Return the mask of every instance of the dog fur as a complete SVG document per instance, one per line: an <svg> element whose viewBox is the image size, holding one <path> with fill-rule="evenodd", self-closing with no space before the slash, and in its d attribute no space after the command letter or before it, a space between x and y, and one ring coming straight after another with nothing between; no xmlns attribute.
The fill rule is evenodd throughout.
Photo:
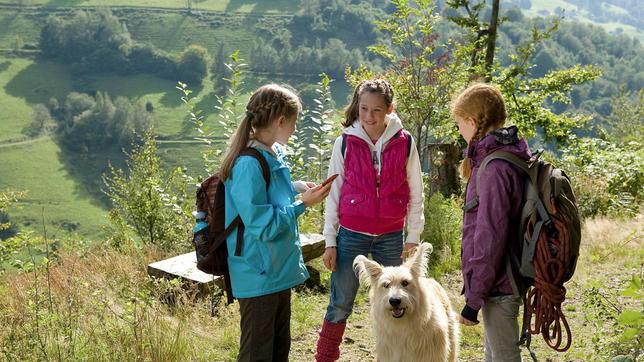
<svg viewBox="0 0 644 362"><path fill-rule="evenodd" d="M459 327L457 317L453 311L448 296L440 284L433 279L426 277L428 256L432 250L432 245L428 243L421 243L414 254L398 267L384 267L360 254L355 258L353 266L360 279L361 284L370 286L369 294L374 337L375 336L377 360L383 362L413 362L417 361L432 362L456 362L459 343Z"/></svg>

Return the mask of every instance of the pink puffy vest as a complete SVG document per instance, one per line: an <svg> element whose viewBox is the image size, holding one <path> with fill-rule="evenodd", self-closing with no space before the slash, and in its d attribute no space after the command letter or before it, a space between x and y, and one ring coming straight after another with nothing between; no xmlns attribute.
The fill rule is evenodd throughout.
<svg viewBox="0 0 644 362"><path fill-rule="evenodd" d="M378 235L403 230L410 192L408 183L406 166L408 153L407 144L410 135L406 132L400 131L390 139L381 154L381 163L380 186L377 188L377 173L373 163L371 152L368 144L361 138L350 135L346 136L346 147L344 165L344 182L341 189L339 207L339 221L341 226L355 231Z"/></svg>

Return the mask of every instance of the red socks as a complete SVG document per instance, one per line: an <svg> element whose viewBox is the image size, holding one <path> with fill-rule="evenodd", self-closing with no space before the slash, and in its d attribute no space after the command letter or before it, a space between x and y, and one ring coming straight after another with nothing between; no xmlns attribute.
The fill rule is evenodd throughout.
<svg viewBox="0 0 644 362"><path fill-rule="evenodd" d="M315 356L316 362L334 362L340 357L340 351L339 347L341 343L346 325L346 322L342 323L334 323L324 320L317 344L317 350Z"/></svg>

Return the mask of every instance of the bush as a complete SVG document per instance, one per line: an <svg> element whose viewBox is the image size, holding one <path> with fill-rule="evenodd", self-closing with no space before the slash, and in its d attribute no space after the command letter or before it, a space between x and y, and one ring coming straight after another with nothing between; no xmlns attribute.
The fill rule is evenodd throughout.
<svg viewBox="0 0 644 362"><path fill-rule="evenodd" d="M641 204L644 193L644 166L643 155L644 149L642 143L634 141L622 146L598 138L573 138L568 148L564 150L561 167L571 178L580 211L582 217L591 217L600 215L619 216L631 216L637 213Z"/></svg>
<svg viewBox="0 0 644 362"><path fill-rule="evenodd" d="M178 75L181 81L193 86L200 85L207 74L209 61L210 56L205 48L197 45L191 45L182 52L178 65Z"/></svg>
<svg viewBox="0 0 644 362"><path fill-rule="evenodd" d="M133 241L135 245L146 244L155 245L165 250L180 250L190 245L188 241L191 234L191 212L194 200L186 191L192 180L179 168L168 171L162 169L160 159L158 155L154 131L150 130L144 136L143 144L135 147L127 162L128 169L127 173L110 165L110 174L103 176L107 194L113 205L110 215L111 227L110 233L113 246L120 248Z"/></svg>
<svg viewBox="0 0 644 362"><path fill-rule="evenodd" d="M460 267L460 249L462 234L462 210L460 206L461 200L455 196L445 197L440 193L430 194L429 187L430 182L428 177L424 175L425 195L424 211L425 219L425 227L421 237L422 242L430 242L433 246L433 252L430 256L429 269L429 274L435 278L439 278L448 272L456 270Z"/></svg>

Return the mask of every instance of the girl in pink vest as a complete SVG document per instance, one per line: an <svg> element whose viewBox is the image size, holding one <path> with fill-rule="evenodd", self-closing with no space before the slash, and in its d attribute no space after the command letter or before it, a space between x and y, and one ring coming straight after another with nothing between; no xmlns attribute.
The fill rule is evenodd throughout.
<svg viewBox="0 0 644 362"><path fill-rule="evenodd" d="M346 109L343 133L335 142L328 172L329 176L337 174L326 202L324 232L326 248L323 258L325 266L332 272L330 300L317 344L316 362L336 361L340 354L339 348L359 285L352 266L354 258L358 255L371 255L374 260L386 266L396 266L401 264L403 250L407 251L417 245L424 226L423 203L423 187L420 162L416 146L410 134L404 130L401 121L393 112L393 89L387 81L380 79L362 81L356 88L351 102Z"/></svg>

